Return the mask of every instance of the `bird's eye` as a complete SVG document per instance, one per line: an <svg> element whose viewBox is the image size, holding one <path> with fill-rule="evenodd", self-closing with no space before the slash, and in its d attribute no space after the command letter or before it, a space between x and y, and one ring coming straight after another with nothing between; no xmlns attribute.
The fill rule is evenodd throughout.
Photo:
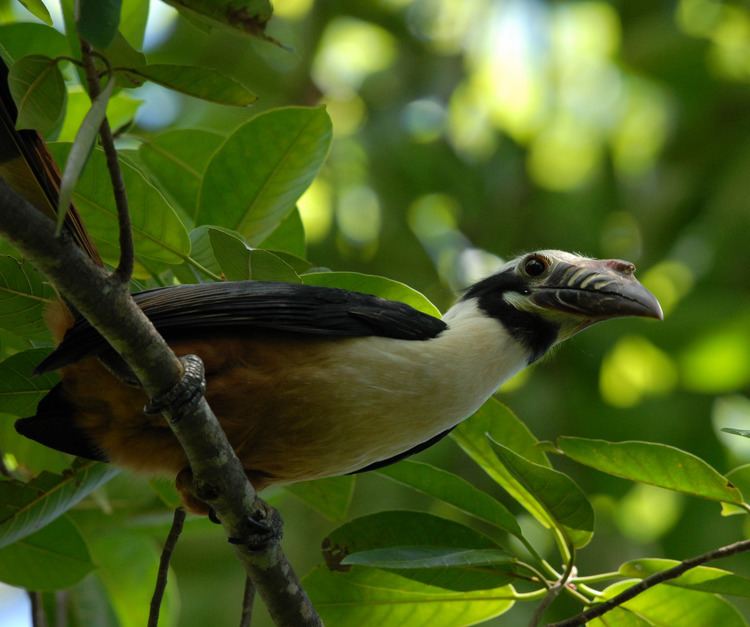
<svg viewBox="0 0 750 627"><path fill-rule="evenodd" d="M540 256L535 255L528 258L523 265L524 272L529 276L533 277L537 277L543 274L547 270L549 263L547 259Z"/></svg>

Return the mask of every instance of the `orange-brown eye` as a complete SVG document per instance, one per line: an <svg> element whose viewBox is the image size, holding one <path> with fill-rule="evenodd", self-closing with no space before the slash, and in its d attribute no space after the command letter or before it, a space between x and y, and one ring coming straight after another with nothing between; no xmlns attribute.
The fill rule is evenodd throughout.
<svg viewBox="0 0 750 627"><path fill-rule="evenodd" d="M543 274L547 270L549 263L545 258L538 256L530 256L524 263L523 269L527 275L533 277L537 277Z"/></svg>

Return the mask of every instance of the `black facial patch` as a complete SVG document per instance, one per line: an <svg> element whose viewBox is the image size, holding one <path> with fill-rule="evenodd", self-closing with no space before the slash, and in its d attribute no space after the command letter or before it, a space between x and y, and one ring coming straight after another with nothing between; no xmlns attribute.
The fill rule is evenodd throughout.
<svg viewBox="0 0 750 627"><path fill-rule="evenodd" d="M545 354L558 337L559 325L545 319L537 314L519 310L504 300L503 295L508 292L528 293L527 283L510 269L501 273L493 275L473 285L464 296L463 300L476 298L479 306L486 314L500 321L512 336L530 351L529 363L533 363Z"/></svg>

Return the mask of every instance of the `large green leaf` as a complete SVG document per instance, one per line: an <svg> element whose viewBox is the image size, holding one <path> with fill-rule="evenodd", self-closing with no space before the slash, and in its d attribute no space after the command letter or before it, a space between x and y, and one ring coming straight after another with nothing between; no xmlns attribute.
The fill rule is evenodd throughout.
<svg viewBox="0 0 750 627"><path fill-rule="evenodd" d="M387 511L364 516L353 520L332 531L323 543L323 552L327 563L333 568L339 568L343 559L350 554L373 550L412 547L466 550L482 549L501 550L500 546L487 536L460 523L425 513L410 511ZM457 568L400 570L403 575L431 585L436 585L455 590L468 590L493 588L508 582L509 573L507 568L480 571L474 568Z"/></svg>
<svg viewBox="0 0 750 627"><path fill-rule="evenodd" d="M506 466L495 453L488 437L503 444L528 460L544 467L549 467L549 462L544 452L537 446L538 442L525 425L504 405L491 397L475 414L451 432L451 436L468 455L494 480L501 486L545 527L550 528L554 527L555 521L536 497Z"/></svg>
<svg viewBox="0 0 750 627"><path fill-rule="evenodd" d="M64 114L67 94L63 77L56 62L48 57L40 55L29 55L18 60L9 68L8 84L18 110L16 129L35 129L45 136L60 125Z"/></svg>
<svg viewBox="0 0 750 627"><path fill-rule="evenodd" d="M518 537L522 536L521 530L515 518L504 505L485 492L475 487L463 478L449 472L422 462L404 460L399 463L379 469L378 473L449 504L466 513L500 528Z"/></svg>
<svg viewBox="0 0 750 627"><path fill-rule="evenodd" d="M118 30L122 0L78 0L77 27L81 36L98 48L104 49L110 45Z"/></svg>
<svg viewBox="0 0 750 627"><path fill-rule="evenodd" d="M635 441L617 442L569 437L560 437L557 442L558 447L568 456L578 462L615 476L713 500L734 503L742 503L742 495L729 481L704 461L689 453L667 445L655 443Z"/></svg>
<svg viewBox="0 0 750 627"><path fill-rule="evenodd" d="M42 0L19 0L20 3L31 13L36 17L44 22L48 25L51 26L53 22L50 13Z"/></svg>
<svg viewBox="0 0 750 627"><path fill-rule="evenodd" d="M51 27L35 23L9 23L0 25L0 40L2 47L8 54L10 58L6 60L9 65L13 62L29 55L37 54L52 58L68 54L68 46L64 35Z"/></svg>
<svg viewBox="0 0 750 627"><path fill-rule="evenodd" d="M297 283L301 280L292 267L271 252L248 247L238 234L233 234L223 230L209 228L208 233L214 255L224 276L229 280L260 280L290 282Z"/></svg>
<svg viewBox="0 0 750 627"><path fill-rule="evenodd" d="M36 590L53 590L70 587L79 581L96 567L92 562L86 544L74 524L64 515L40 530L0 550L0 581L18 587Z"/></svg>
<svg viewBox="0 0 750 627"><path fill-rule="evenodd" d="M210 21L243 31L252 35L264 37L265 26L272 14L273 10L270 0L164 0L183 13L192 21L195 16L206 18Z"/></svg>
<svg viewBox="0 0 750 627"><path fill-rule="evenodd" d="M593 535L594 523L594 513L591 505L583 492L573 480L564 474L548 467L530 462L510 449L497 443L493 443L497 455L504 465L546 511L555 524L577 549L587 545Z"/></svg>
<svg viewBox="0 0 750 627"><path fill-rule="evenodd" d="M149 7L149 0L126 0L121 8L119 30L130 45L139 50L142 46L148 19Z"/></svg>
<svg viewBox="0 0 750 627"><path fill-rule="evenodd" d="M198 223L224 226L240 232L251 245L257 245L271 233L292 210L297 200L311 182L322 165L328 152L332 135L330 119L324 108L283 108L269 111L252 119L235 130L213 156L207 167L199 194Z"/></svg>
<svg viewBox="0 0 750 627"><path fill-rule="evenodd" d="M49 352L49 349L33 349L15 354L0 363L0 412L20 417L33 415L36 406L43 396L58 383L59 377L54 373L46 373L38 376L33 373L34 369Z"/></svg>
<svg viewBox="0 0 750 627"><path fill-rule="evenodd" d="M409 547L395 547L384 549L376 549L350 554L341 563L345 565L362 565L385 569L422 569L468 567L499 566L510 567L514 560L504 551L500 549L463 549L426 546L411 546Z"/></svg>
<svg viewBox="0 0 750 627"><path fill-rule="evenodd" d="M285 486L285 490L295 496L330 520L339 521L345 519L353 496L356 479L354 476L342 476L325 478L311 481L297 483Z"/></svg>
<svg viewBox="0 0 750 627"><path fill-rule="evenodd" d="M63 514L100 486L116 475L120 471L113 466L85 460L77 460L70 470L59 476L44 472L30 482L4 481L0 482L0 547L6 546L37 531Z"/></svg>
<svg viewBox="0 0 750 627"><path fill-rule="evenodd" d="M54 293L48 284L44 282L42 276L29 263L20 261L8 256L0 256L0 328L5 329L22 336L35 339L49 339L49 333L43 320L43 312L45 307L54 297Z"/></svg>
<svg viewBox="0 0 750 627"><path fill-rule="evenodd" d="M663 584L707 592L746 597L750 597L750 578L737 575L727 570L712 567L698 566L678 577L664 582ZM642 558L623 563L618 570L623 576L643 578L677 566L681 563L675 560L656 558Z"/></svg>
<svg viewBox="0 0 750 627"><path fill-rule="evenodd" d="M245 107L254 103L258 99L255 94L236 80L226 76L214 69L190 66L163 64L152 64L128 70L127 74L146 79L171 89L208 101L234 106Z"/></svg>
<svg viewBox="0 0 750 627"><path fill-rule="evenodd" d="M159 185L185 212L194 223L196 218L198 194L203 174L212 155L224 141L225 137L217 133L196 129L177 129L162 133L152 138L145 139L138 152L140 158Z"/></svg>
<svg viewBox="0 0 750 627"><path fill-rule="evenodd" d="M79 87L68 89L68 103L65 118L60 132L57 138L59 142L72 142L86 114L91 109L91 102L87 94ZM133 97L128 93L123 91L113 95L109 100L106 113L111 127L114 131L131 123L143 101Z"/></svg>
<svg viewBox="0 0 750 627"><path fill-rule="evenodd" d="M439 627L459 627L476 624L503 614L513 606L515 593L511 586L467 592L456 592L414 581L389 572L364 568L355 568L349 573L328 572L320 566L305 577L302 583L327 627L375 627L405 625Z"/></svg>
<svg viewBox="0 0 750 627"><path fill-rule="evenodd" d="M296 207L263 242L258 246L261 248L274 251L283 251L304 259L306 255L306 244L304 226L298 209Z"/></svg>
<svg viewBox="0 0 750 627"><path fill-rule="evenodd" d="M378 296L386 299L403 302L424 313L437 317L441 316L440 311L426 297L416 290L401 282L379 276L352 272L317 272L304 274L301 278L305 284L327 287L334 287Z"/></svg>
<svg viewBox="0 0 750 627"><path fill-rule="evenodd" d="M135 168L124 160L119 160L127 192L131 215L136 260L142 259L150 267L180 263L186 259L190 251L190 242L187 232L174 211L155 187ZM105 157L101 149L96 148L92 153L74 191L73 200L100 252L103 259L114 265L119 257L119 246L117 213ZM70 148L70 144L53 144L48 147L58 163L64 163Z"/></svg>
<svg viewBox="0 0 750 627"><path fill-rule="evenodd" d="M746 627L747 624L737 609L717 595L698 591L658 585L649 589L623 604L622 607L638 616L647 625L662 627L672 626L677 627ZM616 583L606 589L601 598L610 599L639 581L629 580ZM591 627L611 627L622 623L609 622L610 614L606 614L601 618L590 622Z"/></svg>

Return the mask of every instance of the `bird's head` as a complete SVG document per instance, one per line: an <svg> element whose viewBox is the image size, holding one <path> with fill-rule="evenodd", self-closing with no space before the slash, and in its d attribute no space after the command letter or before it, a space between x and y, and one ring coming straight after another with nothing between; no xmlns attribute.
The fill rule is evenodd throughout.
<svg viewBox="0 0 750 627"><path fill-rule="evenodd" d="M627 261L594 259L556 250L543 250L522 255L506 263L499 272L473 285L464 296L464 300L476 298L479 306L485 313L500 320L509 332L531 350L531 361L538 358L551 346L566 339L596 322L622 316L637 316L663 319L663 313L658 301L634 276L635 266Z"/></svg>

